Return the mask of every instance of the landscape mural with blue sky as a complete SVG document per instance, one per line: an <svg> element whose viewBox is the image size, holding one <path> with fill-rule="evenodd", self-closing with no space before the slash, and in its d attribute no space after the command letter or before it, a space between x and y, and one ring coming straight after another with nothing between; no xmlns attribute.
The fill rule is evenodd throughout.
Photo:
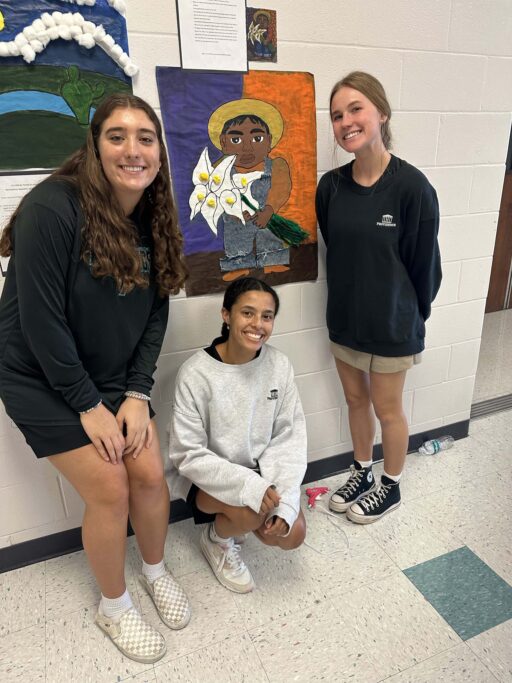
<svg viewBox="0 0 512 683"><path fill-rule="evenodd" d="M0 171L13 171L31 168L53 169L84 142L88 124L97 104L104 96L117 91L131 91L131 79L109 54L98 45L88 48L78 44L75 39L67 40L60 38L50 40L29 65L22 56L0 57L0 138L2 142L2 153L0 157ZM0 43L13 41L27 27L31 27L45 13L80 14L86 22L101 26L123 52L129 53L125 18L105 0L97 0L93 6L79 5L68 0L0 0Z"/></svg>

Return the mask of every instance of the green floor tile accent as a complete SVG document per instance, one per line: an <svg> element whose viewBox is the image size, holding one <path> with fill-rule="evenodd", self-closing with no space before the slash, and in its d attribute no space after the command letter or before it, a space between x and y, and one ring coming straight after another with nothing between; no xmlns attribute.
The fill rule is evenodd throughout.
<svg viewBox="0 0 512 683"><path fill-rule="evenodd" d="M500 577L484 562L467 547L463 547L405 570L404 573L462 639L466 640L512 618L512 587Z"/></svg>

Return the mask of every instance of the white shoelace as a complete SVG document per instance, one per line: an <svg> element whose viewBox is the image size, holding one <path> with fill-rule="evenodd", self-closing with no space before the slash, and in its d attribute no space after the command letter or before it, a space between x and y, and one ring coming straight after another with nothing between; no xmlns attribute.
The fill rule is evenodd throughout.
<svg viewBox="0 0 512 683"><path fill-rule="evenodd" d="M233 576L237 576L245 571L246 567L240 554L241 546L232 542L227 546L219 544L223 550L223 555L219 562L218 570L221 571L224 565L227 564Z"/></svg>
<svg viewBox="0 0 512 683"><path fill-rule="evenodd" d="M354 465L350 465L350 470L351 474L349 478L345 484L336 491L336 495L342 495L343 493L347 493L351 494L355 491L361 480L363 476L363 470L356 470Z"/></svg>
<svg viewBox="0 0 512 683"><path fill-rule="evenodd" d="M366 511L369 511L384 501L391 488L390 484L389 486L381 483L377 489L377 490L362 498L357 502L364 507Z"/></svg>

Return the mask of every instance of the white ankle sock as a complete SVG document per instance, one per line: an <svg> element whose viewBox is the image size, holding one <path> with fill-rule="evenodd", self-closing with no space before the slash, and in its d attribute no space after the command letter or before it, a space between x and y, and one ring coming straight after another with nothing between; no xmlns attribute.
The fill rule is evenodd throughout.
<svg viewBox="0 0 512 683"><path fill-rule="evenodd" d="M372 466L373 462L372 460L365 461L357 460L358 463L364 468L368 468Z"/></svg>
<svg viewBox="0 0 512 683"><path fill-rule="evenodd" d="M99 609L100 613L107 617L117 620L129 609L134 606L133 605L131 597L127 589L122 595L114 599L106 598L102 593Z"/></svg>
<svg viewBox="0 0 512 683"><path fill-rule="evenodd" d="M224 538L217 534L214 523L210 523L209 535L210 539L212 542L225 544L226 543L231 539L229 538Z"/></svg>
<svg viewBox="0 0 512 683"><path fill-rule="evenodd" d="M385 476L387 477L396 483L398 483L400 480L402 475L401 474L397 475L391 475L383 471L383 476Z"/></svg>
<svg viewBox="0 0 512 683"><path fill-rule="evenodd" d="M153 564L148 564L143 559L142 568L142 573L149 582L152 583L166 573L166 569L163 558L159 563Z"/></svg>

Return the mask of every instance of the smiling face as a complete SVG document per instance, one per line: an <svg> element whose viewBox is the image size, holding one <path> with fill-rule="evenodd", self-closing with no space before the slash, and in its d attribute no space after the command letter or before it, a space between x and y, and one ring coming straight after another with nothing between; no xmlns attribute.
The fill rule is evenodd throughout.
<svg viewBox="0 0 512 683"><path fill-rule="evenodd" d="M368 98L357 90L346 86L339 89L332 98L331 105L331 119L335 138L337 142L345 151L358 155L381 150L383 144L381 132L381 124L387 119Z"/></svg>
<svg viewBox="0 0 512 683"><path fill-rule="evenodd" d="M229 311L223 308L222 315L224 322L229 325L229 337L227 342L230 358L238 359L234 362L248 362L253 359L258 351L271 335L273 330L275 315L275 304L273 296L265 291L252 290L240 295Z"/></svg>
<svg viewBox="0 0 512 683"><path fill-rule="evenodd" d="M153 182L160 168L160 146L155 126L143 110L134 108L116 108L108 118L103 122L97 144L99 156L103 171L126 215L131 214L146 188Z"/></svg>
<svg viewBox="0 0 512 683"><path fill-rule="evenodd" d="M229 126L225 132L220 135L220 142L223 153L227 156L236 155L235 166L242 169L247 170L257 167L264 161L271 149L271 136L265 127L259 122L254 123L248 116L242 123L234 123Z"/></svg>

